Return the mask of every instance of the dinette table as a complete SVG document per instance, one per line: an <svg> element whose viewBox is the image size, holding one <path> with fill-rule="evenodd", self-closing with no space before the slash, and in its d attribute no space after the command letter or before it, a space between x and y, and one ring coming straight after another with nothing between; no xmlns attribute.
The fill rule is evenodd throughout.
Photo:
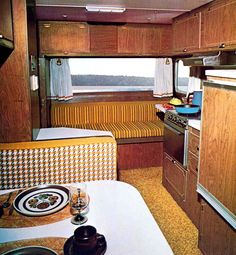
<svg viewBox="0 0 236 255"><path fill-rule="evenodd" d="M87 188L90 199L89 210L87 214L88 220L85 224L94 226L97 230L97 232L105 236L107 244L106 255L142 255L146 254L151 255L169 255L173 254L172 250L140 194L136 188L126 183L118 181L93 181L87 183ZM56 238L63 237L67 239L73 235L74 230L80 226L71 224L71 217L64 219L57 218L55 223L31 227L11 228L0 228L0 247L10 242L15 242L19 240L44 238L47 237L52 237ZM10 191L2 190L0 195ZM37 217L31 217L37 221Z"/></svg>

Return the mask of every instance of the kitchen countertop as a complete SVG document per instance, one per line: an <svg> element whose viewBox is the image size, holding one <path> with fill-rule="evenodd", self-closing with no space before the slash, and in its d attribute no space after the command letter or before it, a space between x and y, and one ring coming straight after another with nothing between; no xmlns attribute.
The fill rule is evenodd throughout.
<svg viewBox="0 0 236 255"><path fill-rule="evenodd" d="M190 119L188 123L188 125L200 131L201 121L200 120Z"/></svg>

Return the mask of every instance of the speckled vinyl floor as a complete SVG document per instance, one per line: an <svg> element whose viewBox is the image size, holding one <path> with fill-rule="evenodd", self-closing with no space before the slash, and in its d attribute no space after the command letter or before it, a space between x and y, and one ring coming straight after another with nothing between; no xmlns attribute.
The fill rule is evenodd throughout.
<svg viewBox="0 0 236 255"><path fill-rule="evenodd" d="M128 170L119 170L119 180L126 182L132 185L137 188L142 195L145 201L166 238L173 251L175 255L200 255L202 254L198 248L198 233L197 229L183 211L177 204L166 190L161 184L162 172L162 167L157 167L153 168L138 169Z"/></svg>

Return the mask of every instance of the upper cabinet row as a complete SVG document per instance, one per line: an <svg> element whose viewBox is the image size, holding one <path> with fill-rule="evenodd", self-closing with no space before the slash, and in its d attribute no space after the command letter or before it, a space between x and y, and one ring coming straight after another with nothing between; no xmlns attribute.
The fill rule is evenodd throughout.
<svg viewBox="0 0 236 255"><path fill-rule="evenodd" d="M236 45L236 0L225 0L223 1L214 1L208 5L184 16L181 16L175 19L172 25L150 25L132 24L120 26L102 25L88 25L87 23L73 22L39 22L40 44L40 54L71 55L85 54L96 55L139 55L143 56L148 55L156 56L167 55L177 55L187 53L235 49Z"/></svg>
<svg viewBox="0 0 236 255"><path fill-rule="evenodd" d="M209 51L226 49L235 49L236 43L236 0L227 0L225 1L217 1L201 9L197 12L189 14L188 16L177 18L173 23L173 52L176 53L204 51Z"/></svg>
<svg viewBox="0 0 236 255"><path fill-rule="evenodd" d="M40 44L40 53L53 55L54 54L68 55L87 54L101 55L102 54L120 54L124 55L128 54L141 55L158 55L171 53L172 47L172 32L171 25L161 25L157 26L151 25L126 25L122 26L92 25L88 25L87 23L75 22L39 22Z"/></svg>

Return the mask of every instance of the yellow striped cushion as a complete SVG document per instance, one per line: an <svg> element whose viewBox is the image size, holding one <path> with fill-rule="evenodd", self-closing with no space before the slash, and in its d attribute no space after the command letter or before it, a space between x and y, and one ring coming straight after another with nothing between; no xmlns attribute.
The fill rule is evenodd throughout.
<svg viewBox="0 0 236 255"><path fill-rule="evenodd" d="M74 103L56 103L52 104L51 113L51 123L52 127L59 127L63 126L70 127L74 127L79 124L110 123L124 122L149 121L153 121L157 119L155 105L158 101L143 101L139 102L136 101L132 102L114 102Z"/></svg>
<svg viewBox="0 0 236 255"><path fill-rule="evenodd" d="M111 131L113 134L115 138L135 138L144 137L159 136L163 136L163 124L161 121L155 120L157 121L133 122L108 123L94 124L90 124L78 125L77 128L91 129L98 130L104 130Z"/></svg>

